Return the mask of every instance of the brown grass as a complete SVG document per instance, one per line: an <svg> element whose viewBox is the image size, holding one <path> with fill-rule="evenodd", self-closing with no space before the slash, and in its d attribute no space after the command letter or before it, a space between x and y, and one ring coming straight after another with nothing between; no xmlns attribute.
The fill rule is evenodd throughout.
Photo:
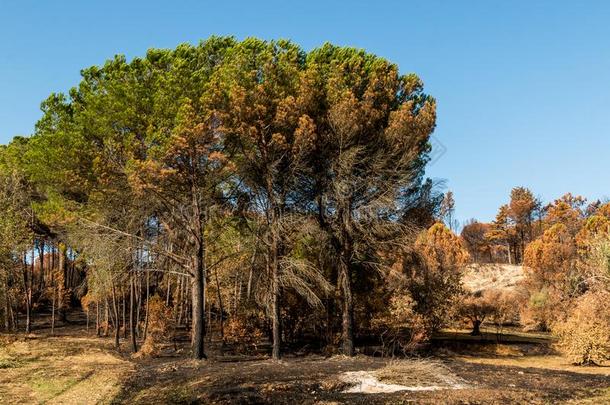
<svg viewBox="0 0 610 405"><path fill-rule="evenodd" d="M452 387L457 385L461 385L465 382L458 377L446 366L441 362L437 360L423 359L417 360L395 360L390 362L385 366L374 373L379 380L386 383L402 385L410 387L427 387L431 386L448 387Z"/></svg>
<svg viewBox="0 0 610 405"><path fill-rule="evenodd" d="M524 279L523 266L503 264L474 264L467 267L463 280L464 287L470 291L475 292L491 289L506 290L514 290L519 282Z"/></svg>
<svg viewBox="0 0 610 405"><path fill-rule="evenodd" d="M469 363L526 368L535 368L548 370L565 371L581 374L592 374L597 375L610 376L610 367L592 366L580 366L572 364L569 359L563 356L555 355L541 355L539 356L503 357L484 358L480 357L464 356L458 358Z"/></svg>
<svg viewBox="0 0 610 405"><path fill-rule="evenodd" d="M20 339L0 345L0 404L9 400L13 404L48 403L66 404L93 403L108 403L120 390L122 377L132 369L129 362L109 353L98 339L85 337L80 338L64 336L55 338L36 336L35 339Z"/></svg>
<svg viewBox="0 0 610 405"><path fill-rule="evenodd" d="M288 404L343 403L370 405L386 403L559 403L576 398L583 403L610 403L610 367L574 367L563 357L526 353L518 355L499 346L491 353L460 354L453 352L442 360L435 358L419 360L392 360L365 356L324 358L320 356L293 357L288 355L279 363L257 357L223 355L210 349L210 360L202 362L186 359L186 351L174 352L170 350L158 358L131 359L128 348L119 355L113 348L112 339L87 336L82 328L70 327L69 335L49 337L37 332L28 339L21 335L17 338L0 336L0 404L59 403L65 404L96 403L202 403L217 404L250 403ZM403 391L371 395L344 393L347 384L340 379L345 372L368 372L385 383L424 387L464 385L464 389L420 391ZM490 348L494 345L479 345Z"/></svg>

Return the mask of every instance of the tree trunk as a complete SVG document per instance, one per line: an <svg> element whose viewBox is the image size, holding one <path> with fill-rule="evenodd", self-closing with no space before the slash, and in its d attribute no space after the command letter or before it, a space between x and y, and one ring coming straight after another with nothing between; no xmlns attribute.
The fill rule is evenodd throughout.
<svg viewBox="0 0 610 405"><path fill-rule="evenodd" d="M44 239L40 239L39 242L39 258L40 268L39 287L39 291L43 291L44 287L44 276L45 272L44 265L44 259L45 243Z"/></svg>
<svg viewBox="0 0 610 405"><path fill-rule="evenodd" d="M217 286L217 295L219 306L219 311L220 333L221 339L223 346L224 344L224 310L223 304L218 275L218 271L217 268L214 272Z"/></svg>
<svg viewBox="0 0 610 405"><path fill-rule="evenodd" d="M123 288L122 295L122 317L123 337L125 339L127 339L127 332L126 313L126 301L125 292Z"/></svg>
<svg viewBox="0 0 610 405"><path fill-rule="evenodd" d="M104 335L106 338L109 334L109 316L110 318L108 299L106 298L104 302Z"/></svg>
<svg viewBox="0 0 610 405"><path fill-rule="evenodd" d="M267 260L267 265L271 266L272 290L272 359L277 360L281 359L281 318L280 303L281 295L279 267L280 242L278 232L278 217L280 213L278 209L278 205L273 197L274 191L270 179L267 179L267 192L271 199L271 206L269 222L271 233L271 245L269 251L269 256Z"/></svg>
<svg viewBox="0 0 610 405"><path fill-rule="evenodd" d="M482 321L478 319L476 319L472 321L473 325L473 329L471 333L469 333L473 336L480 336L481 334L480 328Z"/></svg>
<svg viewBox="0 0 610 405"><path fill-rule="evenodd" d="M176 297L174 302L175 314L175 322L177 326L181 325L182 314L183 298L183 291L184 277L180 275L177 285L177 300Z"/></svg>
<svg viewBox="0 0 610 405"><path fill-rule="evenodd" d="M172 285L171 281L171 277L172 276L168 275L168 281L166 295L166 306L169 307L170 300L170 296L171 286Z"/></svg>
<svg viewBox="0 0 610 405"><path fill-rule="evenodd" d="M247 300L249 301L251 296L251 292L253 277L254 268L256 256L256 249L252 256L250 269L249 270L248 282L247 287Z"/></svg>
<svg viewBox="0 0 610 405"><path fill-rule="evenodd" d="M273 300L272 305L273 321L272 325L273 341L272 358L275 360L279 360L281 357L281 335L280 302L279 283L277 267L275 265L273 268Z"/></svg>
<svg viewBox="0 0 610 405"><path fill-rule="evenodd" d="M343 338L343 354L347 356L355 356L354 346L353 321L353 301L351 279L349 272L348 264L343 261L346 259L341 259L339 267L343 296L342 326Z"/></svg>
<svg viewBox="0 0 610 405"><path fill-rule="evenodd" d="M212 317L211 310L212 306L211 304L207 306L207 325L209 330L206 332L206 336L208 343L212 343L212 326L211 328L212 322ZM208 293L206 290L206 297Z"/></svg>
<svg viewBox="0 0 610 405"><path fill-rule="evenodd" d="M51 327L51 335L54 335L55 319L55 311L56 293L56 289L57 288L53 287L52 304L52 308Z"/></svg>
<svg viewBox="0 0 610 405"><path fill-rule="evenodd" d="M339 252L339 279L341 283L343 295L342 327L343 339L343 354L347 356L354 356L355 352L354 347L354 332L353 328L354 320L353 298L351 276L351 263L353 250L352 239L350 232L352 221L349 199L343 207L338 210L338 217L341 221L341 231L340 238L336 241Z"/></svg>
<svg viewBox="0 0 610 405"><path fill-rule="evenodd" d="M201 238L198 242L197 256L195 261L194 276L192 282L192 354L193 358L198 359L206 358L204 351L205 319L205 309L204 302L205 296L204 292L205 288L204 250L203 245L203 241Z"/></svg>
<svg viewBox="0 0 610 405"><path fill-rule="evenodd" d="M8 275L5 275L4 285L5 297L4 308L5 316L4 323L5 329L8 333L11 329L11 317L10 319L11 306L9 294L9 290Z"/></svg>
<svg viewBox="0 0 610 405"><path fill-rule="evenodd" d="M141 276L138 271L138 275L135 281L135 291L136 313L136 320L135 324L136 328L135 327L137 337L140 337L140 321L141 299Z"/></svg>
<svg viewBox="0 0 610 405"><path fill-rule="evenodd" d="M135 309L134 300L135 290L133 274L130 279L130 314L129 318L130 324L130 331L133 351L135 354L138 350L135 329Z"/></svg>
<svg viewBox="0 0 610 405"><path fill-rule="evenodd" d="M150 287L150 273L147 268L146 277L146 299L145 312L146 310L145 318L145 322L143 338L146 339L148 331L149 313L149 309Z"/></svg>
<svg viewBox="0 0 610 405"><path fill-rule="evenodd" d="M101 331L100 314L99 302L100 301L96 300L96 335L99 337L101 335Z"/></svg>
<svg viewBox="0 0 610 405"><path fill-rule="evenodd" d="M35 247L33 247L31 257L32 262L30 266L27 266L24 259L26 279L26 320L25 331L28 335L31 331L31 317L32 295L32 282L34 271L35 251ZM28 276L28 267L30 268Z"/></svg>
<svg viewBox="0 0 610 405"><path fill-rule="evenodd" d="M325 340L326 344L331 345L333 338L333 324L334 304L334 300L331 298L327 298L325 307L326 309L326 323Z"/></svg>
<svg viewBox="0 0 610 405"><path fill-rule="evenodd" d="M115 346L117 350L120 350L120 329L119 316L116 289L113 281L112 290L112 298L114 317L114 323L115 329L114 334Z"/></svg>
<svg viewBox="0 0 610 405"><path fill-rule="evenodd" d="M17 320L14 313L12 305L9 300L9 304L8 308L10 313L10 318L11 322L9 324L9 330L14 330L18 329L18 325Z"/></svg>

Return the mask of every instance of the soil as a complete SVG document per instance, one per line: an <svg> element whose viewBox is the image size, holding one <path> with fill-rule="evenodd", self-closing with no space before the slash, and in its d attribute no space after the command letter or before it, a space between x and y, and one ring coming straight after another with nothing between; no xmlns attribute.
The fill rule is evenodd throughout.
<svg viewBox="0 0 610 405"><path fill-rule="evenodd" d="M354 404L447 403L498 403L556 403L598 395L610 386L610 376L531 367L505 366L473 363L462 359L447 359L443 362L452 372L467 382L469 388L413 392L400 392L377 394L343 393L347 386L339 377L347 371L372 371L387 365L388 359L360 356L351 359L342 357L325 359L313 356L302 358L289 358L277 363L269 360L249 360L229 361L209 360L199 364L182 360L159 359L139 365L122 394L117 398L118 402L137 403L161 403L168 400L185 403L248 404L311 404L334 403Z"/></svg>
<svg viewBox="0 0 610 405"><path fill-rule="evenodd" d="M470 346L467 352L460 353L438 350L433 358L465 383L465 388L421 391L401 391L390 393L346 393L350 385L343 380L346 372L373 372L389 364L391 359L360 355L353 358L340 356L326 357L311 354L300 356L287 354L282 361L274 362L263 356L224 355L214 349L210 351L210 359L202 361L189 360L185 341L176 352L172 344L163 350L160 358L134 358L129 352L128 342L124 342L119 353L112 347L113 337L96 337L92 331L87 332L80 320L56 328L57 336L50 336L46 325L37 325L32 335L0 335L0 403L19 404L39 403L86 404L94 403L177 404L203 403L212 404L393 404L420 403L424 404L587 403L610 403L610 367L574 367L558 355L538 350L522 352L506 344L503 349L475 351Z"/></svg>

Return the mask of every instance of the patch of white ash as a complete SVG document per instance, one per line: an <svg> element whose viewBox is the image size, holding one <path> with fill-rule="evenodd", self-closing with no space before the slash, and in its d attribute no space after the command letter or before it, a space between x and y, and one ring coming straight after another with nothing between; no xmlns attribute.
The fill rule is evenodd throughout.
<svg viewBox="0 0 610 405"><path fill-rule="evenodd" d="M430 391L448 389L462 389L466 387L464 384L448 381L446 385L430 385L408 386L396 384L390 384L382 382L371 372L367 371L354 371L343 373L340 377L342 381L355 385L341 392L346 393L363 393L367 394L382 393L391 393L401 391Z"/></svg>

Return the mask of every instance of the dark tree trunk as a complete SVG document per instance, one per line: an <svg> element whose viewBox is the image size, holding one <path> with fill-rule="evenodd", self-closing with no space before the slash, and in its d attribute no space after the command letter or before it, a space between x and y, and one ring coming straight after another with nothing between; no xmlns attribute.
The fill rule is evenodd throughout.
<svg viewBox="0 0 610 405"><path fill-rule="evenodd" d="M168 281L166 295L166 306L170 307L169 306L170 302L170 298L171 284L171 276L168 275Z"/></svg>
<svg viewBox="0 0 610 405"><path fill-rule="evenodd" d="M281 295L279 267L280 243L278 224L280 212L277 203L273 197L274 191L270 179L268 179L267 186L267 192L272 201L270 213L269 223L271 231L271 245L269 251L268 265L271 265L272 290L272 359L277 360L281 359L281 313L280 309L281 301Z"/></svg>
<svg viewBox="0 0 610 405"><path fill-rule="evenodd" d="M31 330L31 317L32 295L32 280L34 272L35 249L33 246L32 251L31 259L32 261L31 266L27 266L24 256L24 263L25 267L24 271L26 294L26 319L25 332L30 334ZM28 268L30 269L28 275Z"/></svg>
<svg viewBox="0 0 610 405"><path fill-rule="evenodd" d="M350 228L352 221L350 206L348 201L344 207L339 210L338 215L341 221L340 225L341 233L339 243L337 247L340 253L339 262L339 278L341 282L343 297L342 325L343 343L343 354L347 356L354 356L355 352L354 345L354 320L353 297L351 276L352 246L352 238L350 232Z"/></svg>
<svg viewBox="0 0 610 405"><path fill-rule="evenodd" d="M218 271L216 269L214 272L217 286L217 295L219 307L219 316L218 314L220 329L220 334L222 343L224 346L224 309L223 304L218 275Z"/></svg>
<svg viewBox="0 0 610 405"><path fill-rule="evenodd" d="M130 324L130 331L133 351L135 354L138 350L136 337L135 316L135 306L134 300L135 290L133 274L130 279L130 314L129 318Z"/></svg>
<svg viewBox="0 0 610 405"><path fill-rule="evenodd" d="M342 344L343 354L347 356L352 356L355 354L354 345L353 320L353 301L351 281L348 264L342 261L339 266L340 275L343 297L342 326L343 341Z"/></svg>
<svg viewBox="0 0 610 405"><path fill-rule="evenodd" d="M101 336L101 332L100 313L99 302L100 301L96 300L96 334L98 337Z"/></svg>
<svg viewBox="0 0 610 405"><path fill-rule="evenodd" d="M9 294L9 292L8 275L5 279L5 290L4 288L5 293L4 312L5 312L4 323L5 329L7 332L11 330L11 321L10 323L11 317L10 319L11 306Z"/></svg>
<svg viewBox="0 0 610 405"><path fill-rule="evenodd" d="M326 309L325 342L328 345L332 343L333 337L333 324L334 304L334 300L331 298L327 298L325 308Z"/></svg>
<svg viewBox="0 0 610 405"><path fill-rule="evenodd" d="M251 295L252 283L253 279L253 275L256 257L256 249L253 255L252 254L251 265L249 271L248 281L247 288L247 299L249 302Z"/></svg>
<svg viewBox="0 0 610 405"><path fill-rule="evenodd" d="M280 292L278 268L276 258L272 256L272 285L273 291L272 312L273 316L272 323L272 332L273 340L272 357L275 361L281 359L281 335Z"/></svg>
<svg viewBox="0 0 610 405"><path fill-rule="evenodd" d="M212 326L211 328L212 322L212 316L211 311L212 305L208 305L207 308L207 321L206 325L207 325L209 329L206 333L206 337L209 344L212 342ZM206 291L205 293L207 297L208 292Z"/></svg>
<svg viewBox="0 0 610 405"><path fill-rule="evenodd" d="M44 259L45 243L44 239L40 239L39 242L39 258L40 268L39 287L39 291L43 291L44 287L44 276L45 272L44 263Z"/></svg>
<svg viewBox="0 0 610 405"><path fill-rule="evenodd" d="M146 310L145 317L145 322L143 338L146 339L148 331L149 315L149 309L150 287L150 273L147 268L146 275L146 297L145 312Z"/></svg>
<svg viewBox="0 0 610 405"><path fill-rule="evenodd" d="M205 324L205 306L204 302L205 298L205 275L204 254L203 241L201 238L198 242L197 256L195 261L194 276L192 282L192 356L196 359L202 359L206 358L204 350Z"/></svg>
<svg viewBox="0 0 610 405"><path fill-rule="evenodd" d="M135 286L135 294L136 310L136 314L135 329L137 337L140 337L140 321L141 299L141 290L142 292L141 283L141 276L140 272L137 272L137 277L135 281L134 280Z"/></svg>
<svg viewBox="0 0 610 405"><path fill-rule="evenodd" d="M60 247L59 258L59 264L62 270L63 274L64 291L69 288L68 272L67 248L64 246ZM66 311L60 308L59 313L62 322L66 323L68 322L67 315Z"/></svg>
<svg viewBox="0 0 610 405"><path fill-rule="evenodd" d="M106 337L108 336L109 332L109 310L108 299L106 298L104 302L104 331L103 335Z"/></svg>
<svg viewBox="0 0 610 405"><path fill-rule="evenodd" d="M54 335L55 319L55 314L56 310L55 306L56 300L56 289L57 288L53 287L52 302L52 308L51 327L51 335Z"/></svg>
<svg viewBox="0 0 610 405"><path fill-rule="evenodd" d="M7 293L7 319L8 331L10 331L14 330L18 328L18 326L16 322L15 316L10 299L10 297Z"/></svg>
<svg viewBox="0 0 610 405"><path fill-rule="evenodd" d="M482 321L478 319L476 319L472 321L473 327L473 329L471 333L469 333L473 336L480 336L481 334L480 327L482 323Z"/></svg>
<svg viewBox="0 0 610 405"><path fill-rule="evenodd" d="M183 309L182 311L183 303L183 293L184 277L180 277L178 283L177 287L178 291L177 292L177 299L175 299L175 322L178 326L182 324L181 319L182 321L182 315Z"/></svg>
<svg viewBox="0 0 610 405"><path fill-rule="evenodd" d="M123 337L126 340L128 335L127 331L126 314L126 301L125 292L123 288L122 295L122 317Z"/></svg>
<svg viewBox="0 0 610 405"><path fill-rule="evenodd" d="M112 298L114 317L114 325L115 329L114 334L115 346L117 350L120 350L120 325L119 318L118 305L115 285L113 282L112 289Z"/></svg>

